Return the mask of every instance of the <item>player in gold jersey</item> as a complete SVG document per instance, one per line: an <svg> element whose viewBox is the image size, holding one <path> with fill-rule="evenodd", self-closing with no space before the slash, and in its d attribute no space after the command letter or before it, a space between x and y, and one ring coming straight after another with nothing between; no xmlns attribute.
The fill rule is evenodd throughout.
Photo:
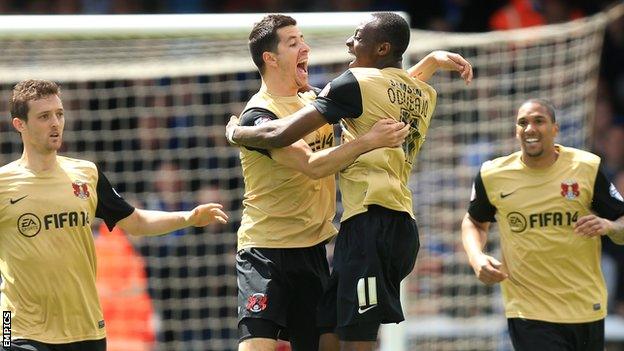
<svg viewBox="0 0 624 351"><path fill-rule="evenodd" d="M400 304L399 291L400 282L413 268L419 244L417 230L412 209L412 199L407 183L414 159L424 140L436 102L436 92L424 82L438 69L458 70L467 82L473 77L470 64L457 54L442 52L433 52L407 72L401 69L402 56L409 42L410 30L404 19L394 13L376 13L355 30L355 34L346 42L350 52L356 55L350 69L327 85L314 102L288 117L253 127L237 127L232 123L228 125L227 134L229 139L244 145L268 148L287 145L300 137L329 123L336 123L343 117L346 129L343 134L349 142L356 141L368 132L382 118L388 116L410 125L410 132L401 148L388 148L378 149L361 156L351 165L340 172L340 184L345 210L336 243L334 258L334 270L320 313L321 325L335 327L339 338L347 349L373 350L380 324L398 322L404 319Z"/></svg>
<svg viewBox="0 0 624 351"><path fill-rule="evenodd" d="M149 211L133 208L114 190L107 179L92 162L59 156L57 152L61 146L65 122L65 117L58 84L43 80L25 80L15 86L9 103L13 126L20 133L24 148L22 157L0 168L0 270L2 277L0 306L3 312L3 320L12 340L3 340L2 350L23 351L104 351L106 347L105 323L97 296L95 281L96 261L91 225L95 217L102 218L110 230L116 225L133 235L158 235L189 226L204 226L215 221L226 223L227 217L219 204L204 204L186 212Z"/></svg>
<svg viewBox="0 0 624 351"><path fill-rule="evenodd" d="M239 350L274 350L278 338L289 339L293 350L318 350L321 331L316 325L316 312L317 303L329 279L329 273L324 244L337 233L332 223L335 212L335 186L334 173L353 162L357 156L374 148L400 146L410 127L390 120L380 122L367 134L350 144L333 147L333 127L327 126L316 130L290 146L277 149L261 149L241 148L240 154L245 184L244 210L238 234L238 249L237 258L239 309ZM297 92L308 87L307 64L309 49L293 18L282 15L268 15L253 27L249 37L250 52L262 76L262 85L258 93L251 98L242 114L241 123L250 126L259 125L288 115L300 109L316 97L315 91Z"/></svg>
<svg viewBox="0 0 624 351"><path fill-rule="evenodd" d="M544 99L531 99L521 105L516 116L516 137L520 143L521 151L484 163L474 182L470 205L462 224L462 240L470 262L479 280L487 284L501 283L510 335L515 349L521 351L549 350L558 351L602 351L604 347L604 319L607 313L607 294L600 266L601 236L608 235L615 243L624 244L624 200L600 169L601 158L591 153L555 144L554 140L559 130L553 105ZM502 261L484 253L490 222L498 222L501 240Z"/></svg>

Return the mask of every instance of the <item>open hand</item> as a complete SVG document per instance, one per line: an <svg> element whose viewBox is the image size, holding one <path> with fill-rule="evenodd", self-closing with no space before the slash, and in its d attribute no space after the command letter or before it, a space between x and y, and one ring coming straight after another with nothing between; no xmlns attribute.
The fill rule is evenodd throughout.
<svg viewBox="0 0 624 351"><path fill-rule="evenodd" d="M434 58L438 65L440 69L444 70L459 71L461 78L465 81L467 85L472 81L473 75L473 70L471 64L465 59L460 55L456 53L445 51L439 50L431 53L432 57Z"/></svg>
<svg viewBox="0 0 624 351"><path fill-rule="evenodd" d="M196 207L191 211L189 216L187 220L190 225L197 227L202 227L212 223L217 222L224 224L227 223L228 217L222 210L223 206L221 204L213 203L209 203L207 204L203 204Z"/></svg>

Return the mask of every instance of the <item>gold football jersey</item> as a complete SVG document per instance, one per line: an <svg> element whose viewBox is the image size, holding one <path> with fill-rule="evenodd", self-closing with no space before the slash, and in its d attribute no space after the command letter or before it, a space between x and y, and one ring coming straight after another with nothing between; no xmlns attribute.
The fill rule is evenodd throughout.
<svg viewBox="0 0 624 351"><path fill-rule="evenodd" d="M601 209L599 202L610 198L608 184L599 171L600 157L587 152L558 145L559 157L553 165L545 169L528 168L522 161L520 152L484 163L475 183L475 189L469 212L472 217L479 221L491 221L493 212L498 223L501 239L503 265L510 277L501 283L505 306L506 316L560 323L578 323L594 321L606 317L607 294L600 266L601 242L599 237L582 238L572 232L577 219L596 211L600 216L614 218L619 215ZM624 206L618 205L623 215Z"/></svg>
<svg viewBox="0 0 624 351"><path fill-rule="evenodd" d="M436 92L431 86L410 76L406 71L396 68L352 68L328 84L313 104L331 123L341 119L346 131L342 133L345 142L361 136L370 130L379 119L391 118L411 125L410 132L401 148L380 148L362 155L351 165L340 172L340 187L344 210L342 221L360 213L366 212L368 205L375 204L393 210L407 212L413 217L412 195L408 185L408 180L418 153L425 139L436 104Z"/></svg>
<svg viewBox="0 0 624 351"><path fill-rule="evenodd" d="M110 225L130 214L134 210L114 192L107 180L100 179L96 166L91 162L58 156L55 168L45 172L34 172L22 166L18 160L0 168L0 270L2 274L1 305L2 311L12 311L12 339L25 338L47 343L64 343L105 338L104 322L95 286L96 259L91 228L91 223L96 215L101 216ZM115 197L113 207L120 201L121 209L112 218L97 205L106 197ZM108 187L107 194L102 195L103 182Z"/></svg>
<svg viewBox="0 0 624 351"><path fill-rule="evenodd" d="M255 150L241 147L240 155L245 183L244 206L241 225L238 231L238 249L253 247L284 248L311 247L334 236L337 232L332 223L335 213L335 179L334 175L315 180L291 168L281 165L270 158L270 154L263 150ZM285 117L299 110L317 96L312 92L285 97L272 95L263 87L248 103L241 118L241 125L257 125L266 120ZM313 150L325 149L333 146L333 127L326 125L303 138Z"/></svg>

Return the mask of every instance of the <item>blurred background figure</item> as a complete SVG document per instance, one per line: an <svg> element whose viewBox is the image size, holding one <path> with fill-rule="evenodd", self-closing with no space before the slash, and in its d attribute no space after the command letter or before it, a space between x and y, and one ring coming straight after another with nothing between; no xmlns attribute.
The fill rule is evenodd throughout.
<svg viewBox="0 0 624 351"><path fill-rule="evenodd" d="M147 290L148 286L144 260L131 243L127 234L117 227L110 231L103 222L96 226L95 250L98 258L97 273L97 287L104 315L107 325L107 351L125 351L129 350L142 351L149 351L153 349L155 339L154 324L155 318L151 300Z"/></svg>

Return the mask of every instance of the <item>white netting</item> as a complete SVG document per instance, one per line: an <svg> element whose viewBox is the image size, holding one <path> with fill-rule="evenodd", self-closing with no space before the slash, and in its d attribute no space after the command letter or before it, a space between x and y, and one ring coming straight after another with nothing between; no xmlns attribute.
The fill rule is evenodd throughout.
<svg viewBox="0 0 624 351"><path fill-rule="evenodd" d="M223 202L233 223L199 230L188 230L169 237L137 239L133 243L138 256L144 257L152 302L156 313L157 350L230 350L236 348L236 282L234 256L243 189L237 149L226 145L223 128L231 113L239 113L247 100L259 87L259 77L247 53L246 40L252 22L262 17L221 16L183 17L141 16L122 21L121 30L96 16L86 16L94 28L80 30L46 24L36 30L15 29L18 19L0 16L0 40L4 51L0 58L0 109L6 117L0 120L0 164L18 158L21 151L18 135L11 130L6 105L13 83L31 77L51 79L61 82L67 121L63 154L95 161L121 193L148 209L185 210L197 203L211 201ZM513 116L520 101L536 96L552 99L558 107L562 144L583 147L589 134L587 124L592 115L602 34L606 19L598 15L590 19L562 25L502 33L462 35L413 31L409 54L412 63L432 49L452 49L472 61L477 77L468 88L454 74L442 73L431 81L440 94L434 120L411 183L422 242L417 267L406 283L406 342L409 350L493 350L506 343L497 290L478 284L461 250L458 227L466 207L472 178L483 159L511 152L515 147L513 139ZM343 70L349 58L344 42L364 14L350 14L322 15L308 21L308 14L295 14L311 47L311 82L320 87ZM111 323L142 323L118 316L107 320L110 329ZM119 350L142 350L122 341ZM72 18L57 17L49 20L64 23ZM496 251L497 242L495 234L489 246ZM28 23L41 23L31 16ZM111 347L116 338L110 334Z"/></svg>

